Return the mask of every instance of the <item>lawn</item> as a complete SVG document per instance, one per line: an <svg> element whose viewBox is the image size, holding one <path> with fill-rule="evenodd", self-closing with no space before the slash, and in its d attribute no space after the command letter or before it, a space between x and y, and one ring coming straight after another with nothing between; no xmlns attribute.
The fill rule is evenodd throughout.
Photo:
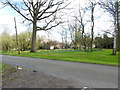
<svg viewBox="0 0 120 90"><path fill-rule="evenodd" d="M117 66L118 64L118 55L112 55L111 56L112 49L105 49L101 50L97 50L92 52L85 52L78 50L40 50L34 53L29 53L29 51L22 51L20 55L17 54L17 51L2 52L2 54L7 55L17 56L30 57L37 58L52 59L57 60L70 61L75 62L90 63L97 64L112 65ZM118 52L116 53L118 54Z"/></svg>

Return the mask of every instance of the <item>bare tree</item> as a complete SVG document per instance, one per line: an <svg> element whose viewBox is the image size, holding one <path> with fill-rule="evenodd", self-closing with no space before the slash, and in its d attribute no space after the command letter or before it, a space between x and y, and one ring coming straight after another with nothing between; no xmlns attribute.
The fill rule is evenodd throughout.
<svg viewBox="0 0 120 90"><path fill-rule="evenodd" d="M64 0L34 0L36 1L32 0L22 0L21 4L20 2L13 2L9 0L5 0L7 1L3 4L9 5L12 8L18 13L26 20L32 23L33 30L32 37L31 48L31 52L35 52L37 50L35 49L36 43L36 34L38 30L48 30L52 29L52 28L57 26L62 23L59 19L59 21L55 21L58 19L57 16L57 12L58 12L66 7L69 4L63 5L64 4Z"/></svg>
<svg viewBox="0 0 120 90"><path fill-rule="evenodd" d="M76 18L75 19L78 21L79 25L79 30L81 31L82 37L82 43L84 47L85 52L86 50L86 40L85 27L86 23L87 25L87 20L84 19L85 15L87 11L87 7L84 8L80 7L80 4L79 6L79 15L74 17Z"/></svg>
<svg viewBox="0 0 120 90"><path fill-rule="evenodd" d="M64 46L65 49L68 49L68 35L69 29L68 31L69 25L70 24L66 25L67 27L68 25L67 29L64 25L61 25L62 29L63 29L61 33L62 39L62 43L66 44ZM66 22L69 23L69 21Z"/></svg>
<svg viewBox="0 0 120 90"><path fill-rule="evenodd" d="M78 25L76 18L73 23L72 21L71 25L70 23L69 26L70 32L71 40L74 46L74 49L81 49L82 43L82 38L81 31L79 27L79 23Z"/></svg>
<svg viewBox="0 0 120 90"><path fill-rule="evenodd" d="M94 33L94 15L95 7L97 4L95 0L89 0L90 4L91 14L91 41L90 52L94 51L92 49L93 45Z"/></svg>
<svg viewBox="0 0 120 90"><path fill-rule="evenodd" d="M120 15L119 17L120 10L119 12L120 6L119 8L120 4L119 6L120 2L118 2L118 0L115 1L111 0L108 1L107 4L101 0L99 3L100 6L108 12L110 13L113 18L114 22L113 20L114 24L114 28L115 26L114 32L114 36L113 34L114 38L114 41L112 42L114 42L112 54L115 55L116 55L116 51L117 45L116 46L117 42L116 44L117 40L117 35L118 37L118 41L119 39L120 37L120 28L119 21ZM120 42L119 44L120 41L119 41L118 42L118 48L120 48Z"/></svg>

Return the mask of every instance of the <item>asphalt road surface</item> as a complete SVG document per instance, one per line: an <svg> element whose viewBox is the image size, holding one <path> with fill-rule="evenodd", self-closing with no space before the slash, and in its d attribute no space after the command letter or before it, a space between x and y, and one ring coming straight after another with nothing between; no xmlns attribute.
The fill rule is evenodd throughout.
<svg viewBox="0 0 120 90"><path fill-rule="evenodd" d="M49 75L52 75L58 78L67 80L71 81L76 88L81 88L85 86L87 86L91 88L118 88L118 67L112 66L101 65L89 64L73 62L60 61L44 59L33 58L23 57L12 56L2 55L2 62L9 63L7 64L17 65L28 68L33 70L37 70L38 71L43 72ZM1 58L1 54L0 56Z"/></svg>

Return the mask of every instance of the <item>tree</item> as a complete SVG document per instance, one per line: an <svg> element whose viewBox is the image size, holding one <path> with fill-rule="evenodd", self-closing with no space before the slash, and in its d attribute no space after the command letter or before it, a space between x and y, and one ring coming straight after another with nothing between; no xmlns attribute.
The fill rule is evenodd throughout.
<svg viewBox="0 0 120 90"><path fill-rule="evenodd" d="M115 21L114 22L115 27L114 34L114 43L113 50L112 54L115 55L116 55L117 45L117 36L118 34L118 39L119 41L119 33L118 32L120 31L119 28L120 30L119 25L119 19L118 12L119 8L118 10L119 7L118 0L116 0L114 7L115 7L115 11L114 15L115 13L114 18ZM118 43L119 43L120 42L118 42ZM118 46L119 48L119 45Z"/></svg>
<svg viewBox="0 0 120 90"><path fill-rule="evenodd" d="M102 43L103 45L103 40L101 36L97 36L96 38L95 36L95 48L97 48L102 49L103 47Z"/></svg>
<svg viewBox="0 0 120 90"><path fill-rule="evenodd" d="M86 51L90 52L91 48L91 36L88 32L85 36L86 44L86 48L87 46Z"/></svg>
<svg viewBox="0 0 120 90"><path fill-rule="evenodd" d="M85 15L87 11L87 7L82 8L82 6L81 8L79 4L79 15L77 16L75 16L75 18L78 22L79 26L79 30L81 31L82 45L83 46L85 51L86 51L86 39L85 28L86 23L87 25L87 20L84 19Z"/></svg>
<svg viewBox="0 0 120 90"><path fill-rule="evenodd" d="M37 50L40 49L41 44L41 40L40 36L37 35L36 42L36 48Z"/></svg>
<svg viewBox="0 0 120 90"><path fill-rule="evenodd" d="M78 25L76 18L74 21L74 24L72 21L72 24L69 24L69 30L70 28L69 32L70 31L71 40L74 46L74 49L81 49L82 47L81 48L82 44L82 38L81 31L79 27L79 23Z"/></svg>
<svg viewBox="0 0 120 90"><path fill-rule="evenodd" d="M118 18L117 20L119 21L117 21L118 23L117 27L118 25L118 51L120 51L120 0L117 4L118 10L118 14L117 12Z"/></svg>
<svg viewBox="0 0 120 90"><path fill-rule="evenodd" d="M91 42L90 51L92 52L93 43L94 35L94 14L95 6L98 4L94 1L96 0L89 0L90 4L91 14Z"/></svg>
<svg viewBox="0 0 120 90"><path fill-rule="evenodd" d="M19 40L19 43L20 49L24 51L29 49L30 47L31 40L32 34L30 31L23 31L25 32L21 32L18 36L19 38L18 42Z"/></svg>
<svg viewBox="0 0 120 90"><path fill-rule="evenodd" d="M96 44L95 42L96 48L101 48L99 49L104 48L111 49L113 46L113 37L108 37L107 33L104 33L102 38L102 36L98 37L95 37L95 40Z"/></svg>
<svg viewBox="0 0 120 90"><path fill-rule="evenodd" d="M48 30L52 29L52 28L57 26L63 22L60 21L54 21L58 19L57 16L57 12L58 12L66 7L68 5L64 5L63 7L64 1L65 0L39 0L35 1L31 0L22 0L22 3L12 3L11 1L7 0L6 1L4 4L8 5L12 8L18 13L26 20L32 23L33 30L32 33L31 51L31 52L35 52L37 50L35 49L36 43L36 34L38 30Z"/></svg>
<svg viewBox="0 0 120 90"><path fill-rule="evenodd" d="M2 38L1 42L2 40L1 45L1 49L5 51L8 51L14 48L14 44L13 40L10 35L8 31L7 33L7 30L5 30L1 33L0 37ZM6 29L7 29L7 28L6 27Z"/></svg>
<svg viewBox="0 0 120 90"><path fill-rule="evenodd" d="M117 35L118 37L118 41L119 39L118 43L118 47L120 47L120 42L119 44L120 40L119 37L120 39L120 31L119 18L120 18L119 13L120 7L119 6L120 2L117 1L119 0L113 1L115 0L111 0L107 1L107 4L101 0L99 3L99 4L101 7L102 8L106 10L106 11L110 13L110 14L113 18L114 26L115 27L114 32L114 42L112 54L115 55L116 55L116 48L117 44L116 46L117 42L116 44L117 40Z"/></svg>
<svg viewBox="0 0 120 90"><path fill-rule="evenodd" d="M63 30L60 32L59 33L61 34L62 38L62 43L64 43L62 47L63 50L63 48L68 49L69 45L68 47L68 37L69 29L68 31L69 25L70 24L66 25L67 27L68 25L67 29L65 26L61 25L61 26ZM68 20L67 23L69 23Z"/></svg>

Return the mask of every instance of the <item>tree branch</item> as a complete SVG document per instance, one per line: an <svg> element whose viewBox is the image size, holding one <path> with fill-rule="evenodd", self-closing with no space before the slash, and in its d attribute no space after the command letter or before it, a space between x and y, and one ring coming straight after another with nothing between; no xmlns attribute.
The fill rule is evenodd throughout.
<svg viewBox="0 0 120 90"><path fill-rule="evenodd" d="M20 11L17 7L16 5L12 4L7 0L7 4L9 5L22 16L29 21L33 21L30 19L20 12Z"/></svg>
<svg viewBox="0 0 120 90"><path fill-rule="evenodd" d="M28 2L29 4L28 6L27 3L24 1L26 0L23 0L24 4L28 9L31 16L33 19L33 10L31 9L31 5L30 4L32 3ZM29 1L30 0L28 0L28 1Z"/></svg>

